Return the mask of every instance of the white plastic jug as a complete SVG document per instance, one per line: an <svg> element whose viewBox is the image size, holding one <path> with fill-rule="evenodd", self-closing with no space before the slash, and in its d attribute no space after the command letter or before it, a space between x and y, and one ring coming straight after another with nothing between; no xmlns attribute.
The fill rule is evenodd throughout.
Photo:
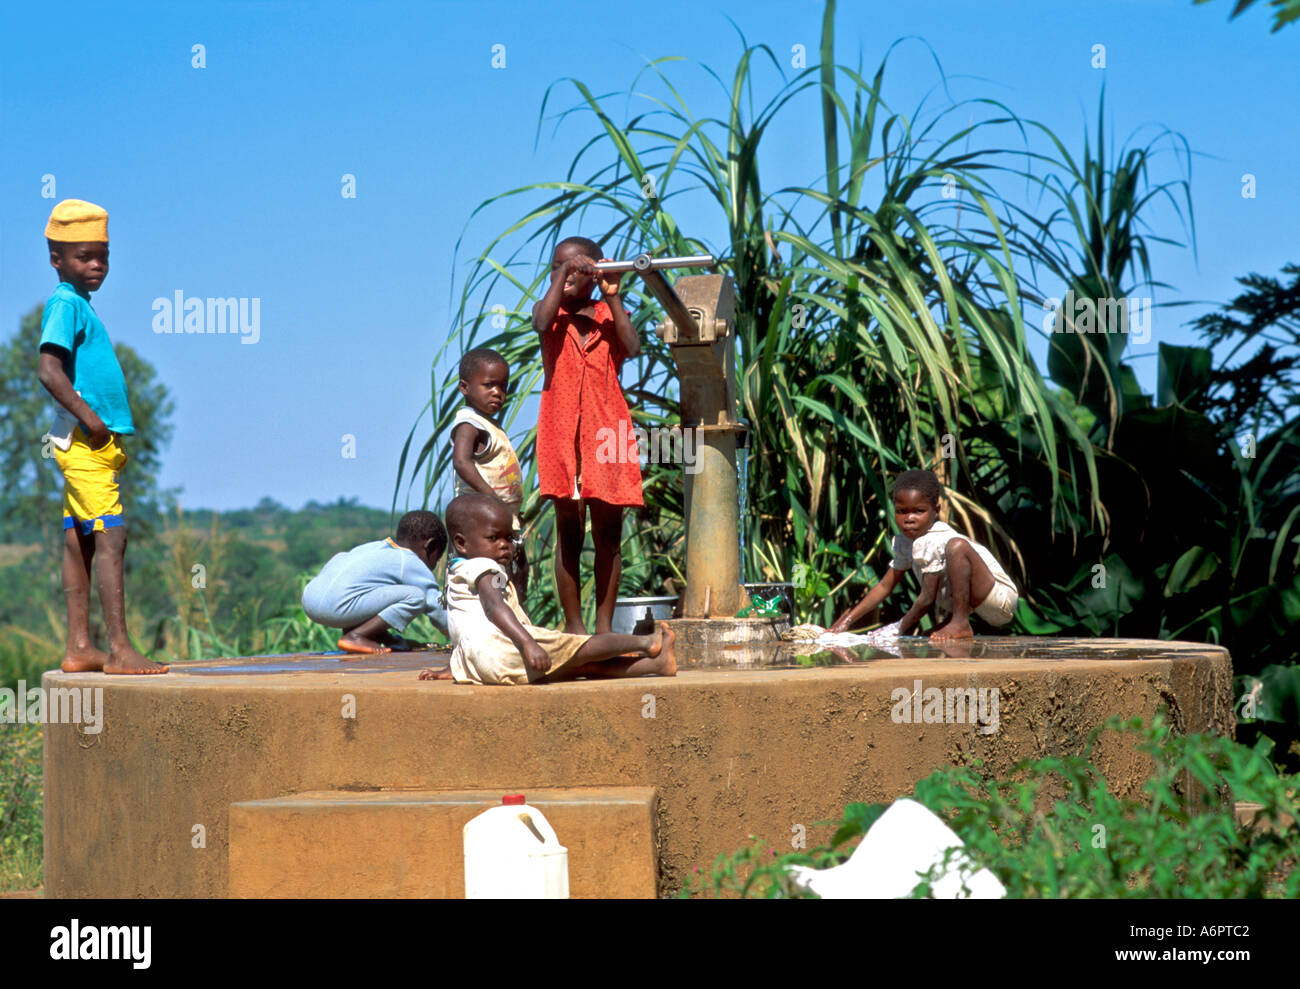
<svg viewBox="0 0 1300 989"><path fill-rule="evenodd" d="M501 806L490 808L470 820L463 828L465 898L569 898L567 849L559 843L554 831L543 815L534 807L527 805L524 795L504 795Z"/></svg>

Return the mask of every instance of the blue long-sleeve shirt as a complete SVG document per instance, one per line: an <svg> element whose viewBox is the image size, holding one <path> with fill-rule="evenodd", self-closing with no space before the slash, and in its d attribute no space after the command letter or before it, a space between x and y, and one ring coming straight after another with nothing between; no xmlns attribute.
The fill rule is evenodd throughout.
<svg viewBox="0 0 1300 989"><path fill-rule="evenodd" d="M367 543L333 556L304 590L304 601L311 599L332 611L346 611L364 593L380 586L400 585L417 588L424 592L426 612L434 623L445 632L447 628L447 618L441 588L435 576L413 551L399 546L390 538Z"/></svg>

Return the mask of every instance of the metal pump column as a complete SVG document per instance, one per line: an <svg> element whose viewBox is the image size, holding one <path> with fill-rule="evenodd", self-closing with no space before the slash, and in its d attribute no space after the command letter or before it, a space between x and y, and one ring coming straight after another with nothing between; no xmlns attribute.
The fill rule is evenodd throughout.
<svg viewBox="0 0 1300 989"><path fill-rule="evenodd" d="M697 460L684 476L686 525L686 583L681 614L688 618L733 617L750 602L741 584L739 561L739 524L737 496L736 435L743 427L737 423L735 386L734 283L728 275L683 276L670 286L657 269L675 267L712 267L717 263L710 255L655 259L645 253L631 262L608 262L595 265L600 271L636 271L663 307L668 318L656 331L669 346L679 371L683 441L691 443Z"/></svg>

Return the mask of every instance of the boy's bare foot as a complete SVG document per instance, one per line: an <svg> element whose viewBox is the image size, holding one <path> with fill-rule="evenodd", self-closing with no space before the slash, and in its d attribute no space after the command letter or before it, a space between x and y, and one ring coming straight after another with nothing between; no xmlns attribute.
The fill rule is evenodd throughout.
<svg viewBox="0 0 1300 989"><path fill-rule="evenodd" d="M124 675L150 675L168 673L169 666L156 663L148 659L129 644L121 648L112 650L103 667L103 672L107 674Z"/></svg>
<svg viewBox="0 0 1300 989"><path fill-rule="evenodd" d="M675 633L667 623L660 621L659 626L660 633L656 642L647 649L647 656L659 659L662 668L657 672L664 676L675 676L677 669L677 665L675 657Z"/></svg>
<svg viewBox="0 0 1300 989"><path fill-rule="evenodd" d="M337 642L337 647L344 652L359 655L381 655L393 652L390 648L367 637L351 632L343 635Z"/></svg>
<svg viewBox="0 0 1300 989"><path fill-rule="evenodd" d="M658 625L657 633L653 638L650 645L645 648L645 656L652 658L656 658L661 654L665 641L665 634L673 634L666 624L661 621Z"/></svg>
<svg viewBox="0 0 1300 989"><path fill-rule="evenodd" d="M108 655L102 651L92 646L76 649L69 647L61 664L60 668L63 672L72 673L103 671L105 666L109 659Z"/></svg>
<svg viewBox="0 0 1300 989"><path fill-rule="evenodd" d="M959 621L954 618L932 631L930 635L931 639L941 641L965 638L972 638L974 633L968 621L964 620Z"/></svg>
<svg viewBox="0 0 1300 989"><path fill-rule="evenodd" d="M418 680L452 680L453 676L450 670L436 670L428 668L419 671Z"/></svg>

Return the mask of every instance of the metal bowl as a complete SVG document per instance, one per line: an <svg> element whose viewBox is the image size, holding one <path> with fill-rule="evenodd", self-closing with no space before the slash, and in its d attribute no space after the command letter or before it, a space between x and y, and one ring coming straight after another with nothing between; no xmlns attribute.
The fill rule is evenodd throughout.
<svg viewBox="0 0 1300 989"><path fill-rule="evenodd" d="M658 621L672 618L679 599L675 596L641 597L617 598L611 624L612 631L616 633L644 635L652 631Z"/></svg>

